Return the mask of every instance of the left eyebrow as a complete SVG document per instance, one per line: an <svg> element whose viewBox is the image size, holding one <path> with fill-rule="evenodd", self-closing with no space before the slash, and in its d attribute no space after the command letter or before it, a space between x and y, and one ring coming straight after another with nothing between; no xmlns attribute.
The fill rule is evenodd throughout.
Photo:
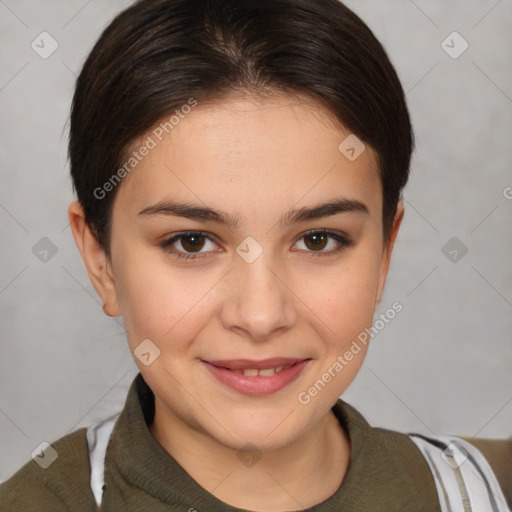
<svg viewBox="0 0 512 512"><path fill-rule="evenodd" d="M145 208L138 213L138 215L153 215L160 214L187 218L194 220L200 220L214 222L226 226L231 229L236 229L240 224L240 216L233 216L226 212L189 203L164 201L160 201L154 205ZM292 209L285 213L276 223L280 226L284 226L312 220L324 218L341 213L356 213L369 215L369 209L364 203L358 200L345 198L336 198L330 201L310 207L303 207L299 209Z"/></svg>
<svg viewBox="0 0 512 512"><path fill-rule="evenodd" d="M278 225L283 226L291 224L324 218L341 213L359 213L369 215L369 209L365 204L358 200L344 198L340 198L311 207L305 207L298 209L293 209L288 212L279 219Z"/></svg>

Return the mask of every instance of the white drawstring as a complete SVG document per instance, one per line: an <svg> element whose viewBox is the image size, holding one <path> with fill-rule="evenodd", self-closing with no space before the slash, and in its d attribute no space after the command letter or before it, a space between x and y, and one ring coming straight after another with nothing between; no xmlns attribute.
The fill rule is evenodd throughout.
<svg viewBox="0 0 512 512"><path fill-rule="evenodd" d="M89 458L91 471L90 478L90 486L96 502L100 507L102 499L104 482L104 474L105 458L108 444L116 421L120 413L120 411L114 415L96 424L89 426L86 431L87 440L89 452Z"/></svg>

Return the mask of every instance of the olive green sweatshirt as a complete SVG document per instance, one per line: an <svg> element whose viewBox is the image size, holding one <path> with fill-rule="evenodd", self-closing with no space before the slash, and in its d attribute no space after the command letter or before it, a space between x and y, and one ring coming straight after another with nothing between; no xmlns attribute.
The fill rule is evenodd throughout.
<svg viewBox="0 0 512 512"><path fill-rule="evenodd" d="M0 486L0 512L95 512L99 510L111 512L168 512L172 511L223 512L242 512L242 510L224 503L199 485L155 440L148 429L154 414L154 395L139 373L130 387L125 405L118 418L111 436L105 459L105 483L101 510L97 507L90 486L90 469L86 430L80 429L50 444L59 456L46 470L31 460L9 479ZM423 456L406 434L373 427L351 406L339 399L332 410L349 436L351 449L349 470L337 492L321 503L307 510L314 512L440 512L440 507L432 474ZM465 439L480 449L492 466L510 506L512 502L512 440Z"/></svg>

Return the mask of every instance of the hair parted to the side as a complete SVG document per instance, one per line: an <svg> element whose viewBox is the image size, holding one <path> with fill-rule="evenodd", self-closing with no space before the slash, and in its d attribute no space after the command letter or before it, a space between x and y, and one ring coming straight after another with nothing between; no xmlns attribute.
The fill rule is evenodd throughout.
<svg viewBox="0 0 512 512"><path fill-rule="evenodd" d="M198 102L219 99L234 91L261 94L276 92L301 94L318 101L330 110L336 119L377 153L383 192L383 235L387 239L402 190L408 179L414 139L404 93L396 72L381 44L362 20L338 0L139 0L118 15L103 32L90 53L77 80L71 109L68 153L74 189L84 210L87 223L109 257L112 206L119 186L100 198L94 192L111 178L123 164L127 148L161 120L193 99Z"/></svg>

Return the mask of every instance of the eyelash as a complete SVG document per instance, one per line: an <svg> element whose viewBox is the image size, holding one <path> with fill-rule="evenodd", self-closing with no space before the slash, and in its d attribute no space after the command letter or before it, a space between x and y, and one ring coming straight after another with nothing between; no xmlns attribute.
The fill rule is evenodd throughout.
<svg viewBox="0 0 512 512"><path fill-rule="evenodd" d="M215 238L205 232L199 231L187 231L174 236L172 238L165 240L158 245L167 252L169 252L179 259L198 259L203 258L206 253L188 253L171 251L169 248L178 240L196 235L203 237L215 243ZM305 251L311 253L312 257L321 257L332 256L339 253L346 248L354 244L349 238L333 231L327 230L313 230L303 234L299 239L314 235L326 235L338 242L339 246L335 249L328 251L316 252L318 251Z"/></svg>

